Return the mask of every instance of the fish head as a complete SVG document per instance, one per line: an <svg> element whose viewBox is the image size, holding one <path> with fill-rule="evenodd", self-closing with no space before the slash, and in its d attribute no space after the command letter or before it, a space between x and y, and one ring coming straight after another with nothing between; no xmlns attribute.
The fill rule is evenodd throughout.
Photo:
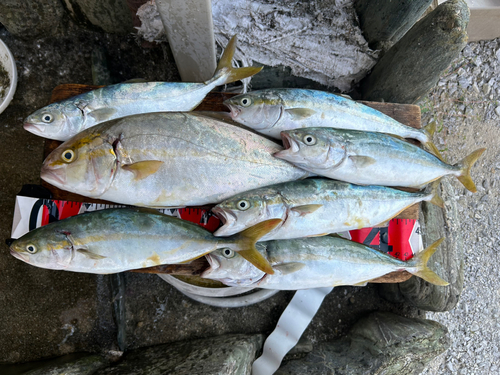
<svg viewBox="0 0 500 375"><path fill-rule="evenodd" d="M110 186L116 173L118 162L115 150L119 140L110 139L101 133L98 126L85 130L62 144L48 155L43 163L41 173L41 178L45 181L61 189L91 197L98 197L104 193Z"/></svg>
<svg viewBox="0 0 500 375"><path fill-rule="evenodd" d="M280 132L285 149L274 154L274 156L287 161L301 168L308 170L316 170L331 169L337 167L344 161L347 156L346 147L346 142L343 137L331 132L329 128L303 128Z"/></svg>
<svg viewBox="0 0 500 375"><path fill-rule="evenodd" d="M67 140L72 136L80 131L84 121L83 111L79 109L77 105L69 102L67 103L54 103L38 110L33 113L24 120L24 129L32 133L42 137L63 141Z"/></svg>
<svg viewBox="0 0 500 375"><path fill-rule="evenodd" d="M221 248L223 249L218 249L206 255L206 258L209 264L209 268L202 273L201 277L219 281L228 286L241 286L239 287L250 286L257 282L265 276L265 272L258 269L236 252L228 248ZM256 244L257 249L261 252L265 251L264 244Z"/></svg>
<svg viewBox="0 0 500 375"><path fill-rule="evenodd" d="M10 252L14 257L34 266L50 269L67 269L70 265L74 255L73 245L68 236L67 232L55 229L49 225L32 230L17 240L14 240L10 246Z"/></svg>
<svg viewBox="0 0 500 375"><path fill-rule="evenodd" d="M285 220L286 216L286 208L284 204L283 198L275 188L271 187L266 187L239 194L228 199L215 206L212 210L220 219L224 225L213 234L216 236L229 236L240 232L261 222L272 219L280 219Z"/></svg>
<svg viewBox="0 0 500 375"><path fill-rule="evenodd" d="M269 93L256 92L235 96L223 102L231 110L231 118L235 121L256 130L268 129L273 127L281 118L283 115L284 108L278 96L275 96Z"/></svg>

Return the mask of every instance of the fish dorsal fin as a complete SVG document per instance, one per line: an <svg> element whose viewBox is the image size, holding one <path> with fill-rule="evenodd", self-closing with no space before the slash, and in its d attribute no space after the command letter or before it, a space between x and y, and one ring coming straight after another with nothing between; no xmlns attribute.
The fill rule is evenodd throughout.
<svg viewBox="0 0 500 375"><path fill-rule="evenodd" d="M292 208L291 211L293 211L297 213L302 217L306 215L314 212L323 206L324 205L318 204L310 204L306 205L298 206Z"/></svg>
<svg viewBox="0 0 500 375"><path fill-rule="evenodd" d="M294 108L292 109L286 109L285 112L294 120L299 121L307 118L313 116L316 112L317 111L311 109L305 108Z"/></svg>
<svg viewBox="0 0 500 375"><path fill-rule="evenodd" d="M144 83L149 82L144 78L132 78L134 79L130 79L123 82L121 83L127 83L125 84L132 83Z"/></svg>
<svg viewBox="0 0 500 375"><path fill-rule="evenodd" d="M128 171L132 172L135 176L134 180L141 180L157 172L160 167L163 163L163 161L151 160L146 161L142 161L127 165L122 166L121 168Z"/></svg>
<svg viewBox="0 0 500 375"><path fill-rule="evenodd" d="M289 263L285 263L273 266L273 268L277 271L279 271L282 275L286 275L297 271L305 267L305 263L295 262L291 262Z"/></svg>
<svg viewBox="0 0 500 375"><path fill-rule="evenodd" d="M364 168L376 163L375 159L369 156L354 155L350 155L349 158L356 168Z"/></svg>
<svg viewBox="0 0 500 375"><path fill-rule="evenodd" d="M88 117L92 117L96 123L101 123L113 118L114 114L118 111L116 109L107 107L108 108L102 108L90 111L87 115Z"/></svg>

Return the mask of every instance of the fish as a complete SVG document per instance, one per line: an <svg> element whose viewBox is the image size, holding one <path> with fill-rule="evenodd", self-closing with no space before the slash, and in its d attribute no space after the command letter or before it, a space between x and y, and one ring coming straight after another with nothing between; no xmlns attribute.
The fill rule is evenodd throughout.
<svg viewBox="0 0 500 375"><path fill-rule="evenodd" d="M402 261L376 249L348 240L331 236L309 238L271 241L258 243L257 249L265 256L274 269L275 273L271 275L258 270L229 248L219 249L205 256L211 266L202 273L201 277L220 281L229 286L251 286L265 289L294 290L323 287L350 286L361 286L374 279L395 271L406 271L435 285L444 286L449 285L426 265L428 260L445 238L438 240L408 261Z"/></svg>
<svg viewBox="0 0 500 375"><path fill-rule="evenodd" d="M185 263L203 256L219 248L231 248L264 272L274 272L267 261L255 248L255 243L258 238L279 224L279 220L267 221L237 235L223 239L214 237L210 232L193 223L169 216L150 209L130 208L115 208L81 214L34 229L10 244L10 253L15 257L34 266L50 269L99 274L107 274L165 264Z"/></svg>
<svg viewBox="0 0 500 375"><path fill-rule="evenodd" d="M180 112L193 110L204 98L215 87L243 79L258 73L263 67L253 67L233 68L231 64L235 49L236 41L236 36L233 36L223 53L213 77L205 83L167 82L143 82L123 83L111 85L87 92L44 107L29 115L24 121L24 129L39 136L60 141L65 141L83 130L103 122L136 114L156 112Z"/></svg>
<svg viewBox="0 0 500 375"><path fill-rule="evenodd" d="M258 90L235 96L223 102L229 108L233 120L268 136L279 140L281 131L312 127L327 127L385 133L394 135L404 138L416 139L435 155L441 158L440 152L432 142L432 136L435 131L435 122L431 123L423 129L417 129L403 124L375 109L340 95L317 90L292 88L288 89L271 89Z"/></svg>
<svg viewBox="0 0 500 375"><path fill-rule="evenodd" d="M476 187L470 175L470 169L486 149L482 148L473 152L461 161L453 165L448 164L415 145L382 133L366 132L352 130L312 127L281 132L282 138L286 149L274 155L279 158L318 175L361 185L376 185L421 188L427 184L446 175L454 175L470 192L477 192Z"/></svg>
<svg viewBox="0 0 500 375"><path fill-rule="evenodd" d="M286 239L323 235L379 225L386 222L411 205L423 201L429 201L443 208L444 204L438 194L439 180L434 182L430 192L408 192L381 186L359 186L344 182L317 178L282 183L245 192L222 202L212 208L212 212L224 223L213 234L217 236L228 236L269 219L281 219L282 221L276 228L264 236L259 241Z"/></svg>
<svg viewBox="0 0 500 375"><path fill-rule="evenodd" d="M171 112L136 115L98 125L85 130L62 144L46 157L41 170L41 179L61 189L88 197L102 199L122 204L147 207L177 207L216 204L243 191L277 183L310 177L311 173L298 168L287 162L274 158L273 154L283 149L280 145L250 131L195 113L175 113Z"/></svg>

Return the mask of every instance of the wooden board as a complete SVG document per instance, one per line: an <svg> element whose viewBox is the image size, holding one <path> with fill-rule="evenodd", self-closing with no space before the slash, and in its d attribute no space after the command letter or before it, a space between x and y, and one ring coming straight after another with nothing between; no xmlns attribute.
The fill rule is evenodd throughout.
<svg viewBox="0 0 500 375"><path fill-rule="evenodd" d="M421 119L420 107L415 105L372 102L363 101L362 103L375 109L389 116L406 125L416 128L421 128ZM200 275L208 266L208 262L203 258L189 264L169 265L158 266L134 271L134 272L151 273L162 273L182 275ZM51 98L51 103L55 102L99 88L104 86L99 86L75 84L64 84L58 86L53 90ZM226 93L209 93L203 101L194 111L213 111L228 112L228 108L223 105L223 101L238 94ZM94 199L71 193L57 188L42 180L41 184L52 192L54 199L82 202L113 204L112 202ZM392 273L372 281L373 282L385 283L400 282L405 281L412 276L407 271ZM419 205L415 204L399 214L396 218L405 219L418 219L419 209ZM63 142L46 139L44 151L44 158Z"/></svg>

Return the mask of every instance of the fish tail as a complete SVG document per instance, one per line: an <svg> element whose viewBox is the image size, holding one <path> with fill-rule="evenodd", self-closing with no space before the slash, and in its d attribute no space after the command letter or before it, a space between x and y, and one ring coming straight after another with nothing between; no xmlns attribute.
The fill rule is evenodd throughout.
<svg viewBox="0 0 500 375"><path fill-rule="evenodd" d="M259 72L264 67L251 67L233 68L232 64L232 60L234 55L236 44L236 35L231 38L231 39L227 45L219 61L214 77L217 81L218 85L222 85L237 81L251 76Z"/></svg>
<svg viewBox="0 0 500 375"><path fill-rule="evenodd" d="M472 166L478 159L487 148L482 148L473 152L458 163L454 165L460 168L460 174L457 178L468 190L474 193L478 190L477 189L470 175L470 171Z"/></svg>
<svg viewBox="0 0 500 375"><path fill-rule="evenodd" d="M241 256L251 263L260 270L269 274L275 274L268 260L256 249L255 245L258 240L279 225L283 221L280 219L271 219L257 224L233 236L237 247L234 250L238 252Z"/></svg>
<svg viewBox="0 0 500 375"><path fill-rule="evenodd" d="M414 263L416 267L416 271L412 271L411 269L406 269L411 273L435 285L444 286L449 285L449 283L439 277L436 273L429 269L427 265L428 261L433 254L437 249L444 239L445 238L441 238L425 249L421 252L416 255L410 262Z"/></svg>
<svg viewBox="0 0 500 375"><path fill-rule="evenodd" d="M440 179L439 179L435 181L430 185L430 193L428 199L424 199L427 201L439 207L444 208L444 202L439 194Z"/></svg>

